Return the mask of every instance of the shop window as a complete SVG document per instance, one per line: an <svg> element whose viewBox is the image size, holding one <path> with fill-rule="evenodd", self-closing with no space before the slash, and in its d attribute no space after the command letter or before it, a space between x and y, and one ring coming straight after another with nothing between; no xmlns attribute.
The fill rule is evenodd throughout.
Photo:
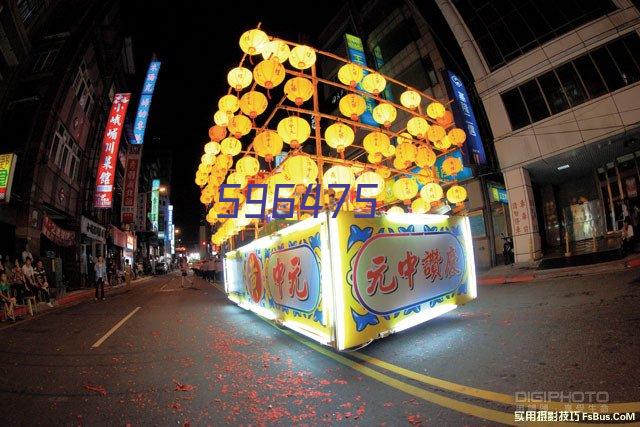
<svg viewBox="0 0 640 427"><path fill-rule="evenodd" d="M531 123L529 116L520 92L518 88L515 88L501 95L504 105L509 117L512 129L517 129L525 126Z"/></svg>
<svg viewBox="0 0 640 427"><path fill-rule="evenodd" d="M557 68L556 72L571 106L575 106L585 102L588 98L585 90L576 72L572 63L568 63Z"/></svg>
<svg viewBox="0 0 640 427"><path fill-rule="evenodd" d="M551 71L537 78L538 79L540 86L544 90L544 94L551 110L552 114L556 114L569 108L569 104L559 80L554 71Z"/></svg>
<svg viewBox="0 0 640 427"><path fill-rule="evenodd" d="M589 55L586 55L573 61L577 71L587 89L588 93L591 98L599 97L607 92L606 86L600 74Z"/></svg>
<svg viewBox="0 0 640 427"><path fill-rule="evenodd" d="M623 39L619 39L607 45L607 48L609 52L614 59L620 72L624 85L628 85L640 80L640 72L633 58L624 43Z"/></svg>
<svg viewBox="0 0 640 427"><path fill-rule="evenodd" d="M520 86L520 89L527 108L529 112L532 123L548 117L550 113L537 81L534 79Z"/></svg>
<svg viewBox="0 0 640 427"><path fill-rule="evenodd" d="M83 110L89 118L92 114L95 101L94 100L94 96L91 81L88 74L87 67L84 61L82 61L78 68L78 70L73 85L75 93Z"/></svg>
<svg viewBox="0 0 640 427"><path fill-rule="evenodd" d="M62 123L59 123L54 135L49 154L49 161L55 165L66 175L73 180L77 179L80 159L80 148L73 140L69 133Z"/></svg>
<svg viewBox="0 0 640 427"><path fill-rule="evenodd" d="M614 61L605 46L604 46L590 53L591 56L604 79L609 91L614 91L624 86L624 81Z"/></svg>

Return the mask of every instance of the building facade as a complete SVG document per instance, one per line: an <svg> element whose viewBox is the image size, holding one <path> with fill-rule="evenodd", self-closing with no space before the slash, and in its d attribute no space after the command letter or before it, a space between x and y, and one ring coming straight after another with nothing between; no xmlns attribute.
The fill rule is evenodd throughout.
<svg viewBox="0 0 640 427"><path fill-rule="evenodd" d="M492 0L434 0L455 36L473 76L475 87L482 100L494 138L494 145L507 189L517 262L526 262L549 256L615 249L625 217L631 216L640 204L638 189L640 182L640 132L640 15L637 3L629 0L551 1L527 1L506 3Z"/></svg>

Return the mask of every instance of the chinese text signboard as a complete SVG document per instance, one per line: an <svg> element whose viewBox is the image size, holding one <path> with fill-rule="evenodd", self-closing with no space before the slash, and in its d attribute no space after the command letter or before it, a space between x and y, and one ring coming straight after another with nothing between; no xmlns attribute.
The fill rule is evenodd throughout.
<svg viewBox="0 0 640 427"><path fill-rule="evenodd" d="M8 203L10 199L12 183L14 174L17 156L11 153L9 154L0 154L0 203Z"/></svg>
<svg viewBox="0 0 640 427"><path fill-rule="evenodd" d="M151 102L161 63L158 61L152 61L149 66L143 86L134 124L134 130L135 144L143 144L145 131L150 108Z"/></svg>
<svg viewBox="0 0 640 427"><path fill-rule="evenodd" d="M149 214L149 218L151 222L152 227L152 231L156 232L158 229L159 205L159 196L160 180L155 178L152 182L151 201L151 210Z"/></svg>
<svg viewBox="0 0 640 427"><path fill-rule="evenodd" d="M42 234L55 244L61 246L71 246L75 244L75 232L61 228L52 220L48 216L44 215L43 219L42 228Z"/></svg>
<svg viewBox="0 0 640 427"><path fill-rule="evenodd" d="M347 53L350 60L354 63L362 66L367 67L366 57L365 56L362 41L359 37L354 36L350 34L345 34L347 49ZM365 97L366 107L365 112L360 117L360 122L373 126L380 126L373 118L373 108L375 108L376 104L375 100L370 97ZM364 91L360 83L355 86L360 90ZM364 75L366 76L369 72L364 69Z"/></svg>
<svg viewBox="0 0 640 427"><path fill-rule="evenodd" d="M141 156L142 147L137 145L130 145L129 150L127 154L125 166L124 188L123 193L121 214L122 216L122 224L130 224L134 222L137 197L137 188L139 168L140 168Z"/></svg>
<svg viewBox="0 0 640 427"><path fill-rule="evenodd" d="M96 180L96 190L94 204L95 208L111 208L113 203L113 190L116 172L117 159L121 133L130 97L130 93L117 93L114 98L108 120L104 132L101 152Z"/></svg>

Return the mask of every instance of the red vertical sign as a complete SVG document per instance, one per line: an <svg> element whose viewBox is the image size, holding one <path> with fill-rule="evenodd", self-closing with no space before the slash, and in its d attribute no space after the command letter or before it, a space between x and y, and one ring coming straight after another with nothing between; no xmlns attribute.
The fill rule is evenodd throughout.
<svg viewBox="0 0 640 427"><path fill-rule="evenodd" d="M127 152L125 168L124 189L123 193L121 214L122 216L122 224L130 224L134 222L136 204L137 200L137 189L138 179L141 157L142 145L130 145Z"/></svg>
<svg viewBox="0 0 640 427"><path fill-rule="evenodd" d="M114 98L106 127L104 132L101 153L96 180L96 190L94 204L95 208L111 208L113 200L113 189L117 165L119 144L126 113L130 98L131 93L117 93Z"/></svg>

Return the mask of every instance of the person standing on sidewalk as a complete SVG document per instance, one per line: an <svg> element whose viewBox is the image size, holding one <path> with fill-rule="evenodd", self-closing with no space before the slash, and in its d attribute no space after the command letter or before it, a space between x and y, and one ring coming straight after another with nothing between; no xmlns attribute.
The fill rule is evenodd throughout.
<svg viewBox="0 0 640 427"><path fill-rule="evenodd" d="M40 259L36 264L36 268L34 270L37 288L42 294L43 297L49 307L53 307L50 294L50 290L45 269L44 268L43 263Z"/></svg>
<svg viewBox="0 0 640 427"><path fill-rule="evenodd" d="M188 263L186 258L182 257L180 261L181 277L181 287L184 287L184 281L189 279L186 279L188 274ZM192 286L194 282L190 281L190 285Z"/></svg>
<svg viewBox="0 0 640 427"><path fill-rule="evenodd" d="M106 268L106 265L102 256L100 256L94 267L96 280L95 278L95 300L101 299L104 300L105 296L104 289L105 283L108 283Z"/></svg>
<svg viewBox="0 0 640 427"><path fill-rule="evenodd" d="M129 259L126 259L125 264L125 272L124 270L125 277L125 281L127 286L130 286L132 281L133 273L132 268L130 264Z"/></svg>

